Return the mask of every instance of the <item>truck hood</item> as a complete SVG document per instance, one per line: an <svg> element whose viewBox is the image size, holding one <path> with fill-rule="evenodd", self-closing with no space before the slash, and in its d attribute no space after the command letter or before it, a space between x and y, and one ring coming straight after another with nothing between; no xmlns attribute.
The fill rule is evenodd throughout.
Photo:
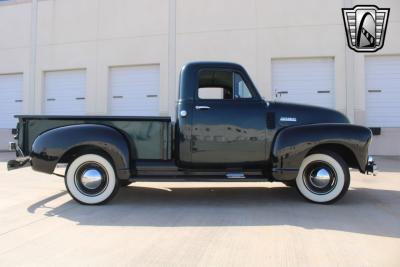
<svg viewBox="0 0 400 267"><path fill-rule="evenodd" d="M327 123L349 123L348 118L343 114L335 110L316 106L297 104L281 102L267 102L267 108L269 112L272 111L275 113L276 123L281 126L298 125L304 124Z"/></svg>

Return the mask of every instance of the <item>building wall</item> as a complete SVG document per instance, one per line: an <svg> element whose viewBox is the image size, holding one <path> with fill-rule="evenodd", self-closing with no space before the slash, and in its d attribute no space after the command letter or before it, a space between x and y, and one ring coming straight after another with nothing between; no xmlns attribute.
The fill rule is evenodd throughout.
<svg viewBox="0 0 400 267"><path fill-rule="evenodd" d="M380 7L391 7L388 28L386 34L384 48L373 54L352 53L353 59L353 75L348 74L349 79L354 79L353 91L354 99L352 104L354 112L354 122L357 124L364 125L366 121L366 109L365 68L365 58L369 56L400 55L400 28L400 2L395 0L389 1L353 1L353 5L360 4L374 4ZM382 128L381 135L373 137L373 141L370 150L370 154L381 155L400 155L400 142L396 142L400 139L400 127L398 128ZM400 103L400 99L398 99L399 105ZM398 88L400 91L400 84Z"/></svg>
<svg viewBox="0 0 400 267"><path fill-rule="evenodd" d="M43 107L43 72L51 70L63 70L83 68L87 70L87 114L107 114L108 70L112 66L160 64L160 115L174 115L180 67L186 62L198 60L212 60L233 61L241 64L246 68L262 95L268 99L272 99L271 76L271 59L290 58L333 57L335 62L335 107L357 124L365 124L365 87L364 62L365 54L355 53L347 48L341 13L341 7L351 7L357 4L373 4L391 8L390 19L384 48L373 55L391 55L400 54L400 21L400 4L399 0L375 1L362 1L336 0L327 1L313 0L292 1L288 0L273 1L257 0L112 0L39 0L38 13L36 82L34 91L29 88L31 19L31 2L20 0L0 4L0 73L24 72L24 102L23 113L41 114ZM373 154L400 155L400 145L390 144L400 137L400 128L382 129L382 135L374 138L372 149ZM8 138L8 130L0 130L0 138Z"/></svg>

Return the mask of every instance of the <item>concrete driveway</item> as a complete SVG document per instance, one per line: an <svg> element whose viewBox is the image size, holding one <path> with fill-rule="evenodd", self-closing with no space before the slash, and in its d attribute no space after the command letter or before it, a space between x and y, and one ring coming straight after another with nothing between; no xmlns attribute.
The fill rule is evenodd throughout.
<svg viewBox="0 0 400 267"><path fill-rule="evenodd" d="M110 203L104 206L82 206L73 201L66 192L62 178L33 172L28 168L7 173L5 160L10 154L1 154L0 173L0 266L37 265L109 266L114 265L155 266L379 266L400 266L400 158L377 158L381 171L377 177L367 176L352 172L351 188L346 197L336 204L327 206L308 203L299 196L295 189L289 188L280 183L139 183L120 190L118 196Z"/></svg>

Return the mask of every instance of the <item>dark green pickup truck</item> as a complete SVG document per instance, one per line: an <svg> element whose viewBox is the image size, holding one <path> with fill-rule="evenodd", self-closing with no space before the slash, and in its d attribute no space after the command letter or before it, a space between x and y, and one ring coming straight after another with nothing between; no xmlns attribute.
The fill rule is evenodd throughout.
<svg viewBox="0 0 400 267"><path fill-rule="evenodd" d="M185 181L202 180L225 181L279 181L296 188L308 200L319 203L331 203L342 197L347 191L350 181L349 168L354 168L363 173L373 172L375 163L367 154L372 135L368 128L352 125L344 115L336 111L319 107L267 101L262 99L245 70L238 64L215 62L196 62L183 66L180 79L180 90L175 123L168 117L61 116L18 116L19 122L14 134L18 142L10 144L11 149L16 150L17 158L8 163L9 170L29 165L35 170L51 174L59 163L67 164L65 175L65 184L72 197L80 203L89 204L99 204L110 200L120 188L138 180L181 180Z"/></svg>

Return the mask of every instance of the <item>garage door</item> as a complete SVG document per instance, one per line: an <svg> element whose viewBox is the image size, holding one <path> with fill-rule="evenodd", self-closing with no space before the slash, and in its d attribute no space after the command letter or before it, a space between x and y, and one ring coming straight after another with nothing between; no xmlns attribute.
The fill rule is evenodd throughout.
<svg viewBox="0 0 400 267"><path fill-rule="evenodd" d="M315 58L311 59L286 59L272 60L272 87L274 98L278 101L298 103L322 106L330 108L334 108L334 60L331 58Z"/></svg>
<svg viewBox="0 0 400 267"><path fill-rule="evenodd" d="M366 121L368 126L383 127L400 127L400 56L377 56L375 57L366 57L365 67L366 87Z"/></svg>
<svg viewBox="0 0 400 267"><path fill-rule="evenodd" d="M0 75L0 128L7 129L15 128L17 120L13 116L21 113L22 109L22 88L23 74L8 74L6 75Z"/></svg>
<svg viewBox="0 0 400 267"><path fill-rule="evenodd" d="M159 103L160 81L160 71L158 65L150 65L148 66L113 67L110 70L110 83L109 110L112 115L139 116L159 116Z"/></svg>
<svg viewBox="0 0 400 267"><path fill-rule="evenodd" d="M86 74L85 70L69 70L67 71L53 71L45 73L45 86L44 113L48 115L85 115L86 81Z"/></svg>

